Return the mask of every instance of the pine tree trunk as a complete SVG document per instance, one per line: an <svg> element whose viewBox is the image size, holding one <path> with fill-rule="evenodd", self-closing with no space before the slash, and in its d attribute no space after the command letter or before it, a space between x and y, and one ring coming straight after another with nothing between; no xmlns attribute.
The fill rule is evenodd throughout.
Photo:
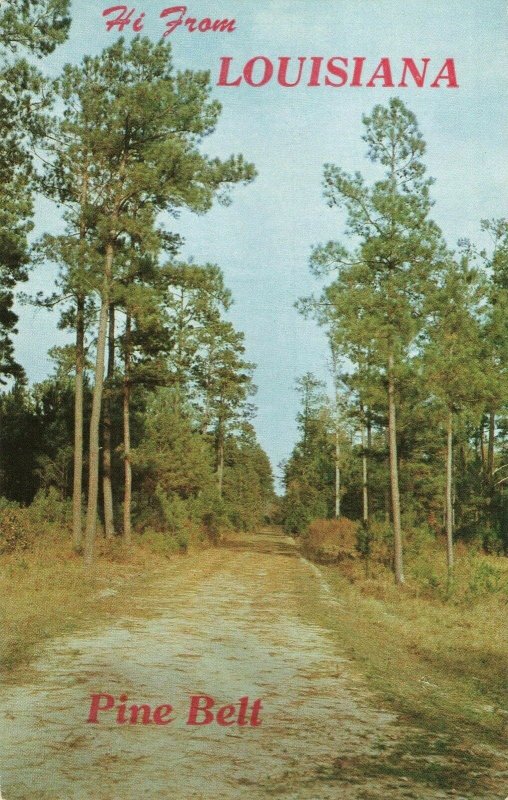
<svg viewBox="0 0 508 800"><path fill-rule="evenodd" d="M446 502L445 507L447 546L447 556L448 578L450 583L452 577L454 561L453 546L453 464L453 416L451 410L448 415L447 434L446 482Z"/></svg>
<svg viewBox="0 0 508 800"><path fill-rule="evenodd" d="M124 544L128 546L131 542L131 518L132 484L131 450L130 435L130 376L131 342L130 338L131 330L131 322L130 315L127 313L125 333L124 377L123 394L123 417L124 439L124 507L123 536Z"/></svg>
<svg viewBox="0 0 508 800"><path fill-rule="evenodd" d="M85 301L83 295L78 295L76 303L76 366L74 412L74 460L73 483L73 545L76 550L80 550L82 543L82 504L83 462L83 405L84 383L84 311Z"/></svg>
<svg viewBox="0 0 508 800"><path fill-rule="evenodd" d="M85 318L85 297L82 293L78 293L76 299L76 328L75 385L74 422L74 454L73 477L73 545L76 550L81 550L83 536L82 525L83 456L83 426L84 370L85 358L84 354ZM85 158L81 196L80 242L84 242L86 235L85 209L88 197L88 160Z"/></svg>
<svg viewBox="0 0 508 800"><path fill-rule="evenodd" d="M489 429L488 440L487 463L487 474L490 481L493 475L494 465L495 436L495 412L492 408L489 413Z"/></svg>
<svg viewBox="0 0 508 800"><path fill-rule="evenodd" d="M405 582L403 571L403 559L399 488L397 442L396 435L396 417L394 375L394 356L390 353L388 361L388 386L389 438L390 479L391 487L392 509L394 540L394 562L395 580L398 585Z"/></svg>
<svg viewBox="0 0 508 800"><path fill-rule="evenodd" d="M340 491L341 485L340 462L340 443L338 425L336 423L335 434L335 518L339 520L341 511L340 504Z"/></svg>
<svg viewBox="0 0 508 800"><path fill-rule="evenodd" d="M372 452L372 425L370 413L370 409L368 409L367 414L367 468L369 458ZM370 516L371 512L370 501L368 507L368 516L367 521L370 525ZM367 495L369 498L368 474L367 476Z"/></svg>
<svg viewBox="0 0 508 800"><path fill-rule="evenodd" d="M362 505L362 517L364 526L367 528L369 521L369 508L368 485L368 471L367 450L367 446L365 426L362 424Z"/></svg>
<svg viewBox="0 0 508 800"><path fill-rule="evenodd" d="M109 304L109 299L113 259L113 245L110 241L107 246L104 278L102 291L97 343L97 349L95 371L95 379L92 402L92 410L90 424L89 467L88 497L86 523L84 556L85 564L90 567L93 563L94 557L97 517L99 470L99 432L104 376L105 354Z"/></svg>
<svg viewBox="0 0 508 800"><path fill-rule="evenodd" d="M340 444L339 417L339 396L338 353L331 339L330 343L331 349L332 372L334 383L334 411L335 433L335 518L339 520L341 512L340 492L341 488L341 482L340 459L341 455Z"/></svg>
<svg viewBox="0 0 508 800"><path fill-rule="evenodd" d="M223 495L224 458L224 435L222 422L219 422L217 434L217 481L219 496L221 499Z"/></svg>
<svg viewBox="0 0 508 800"><path fill-rule="evenodd" d="M108 350L108 362L103 407L103 491L105 535L106 539L111 539L115 536L112 484L112 431L111 408L111 398L114 376L115 348L115 305L109 304Z"/></svg>

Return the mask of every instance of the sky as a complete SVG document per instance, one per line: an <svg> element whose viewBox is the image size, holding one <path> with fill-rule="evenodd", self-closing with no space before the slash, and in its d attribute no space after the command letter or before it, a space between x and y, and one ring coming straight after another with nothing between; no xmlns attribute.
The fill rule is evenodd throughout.
<svg viewBox="0 0 508 800"><path fill-rule="evenodd" d="M237 20L234 33L192 33L180 27L170 35L176 69L210 69L214 96L224 107L215 133L203 142L203 150L214 157L240 152L257 166L258 176L254 184L234 189L230 207L216 206L203 217L184 211L170 226L185 238L182 257L219 264L234 298L230 319L245 334L247 357L258 365L255 372L258 438L270 457L276 475L280 475L279 462L288 457L297 437L295 417L298 409L295 380L309 370L324 379L327 375L327 347L323 332L311 321L303 320L294 307L295 300L320 290L308 267L311 246L333 239L343 240L344 218L336 209L328 209L322 195L323 163L335 163L350 172L360 170L370 179L378 176L366 157L361 118L376 104L398 95L416 115L427 146L427 173L435 178L433 215L451 247L463 236L484 245L480 231L480 219L507 215L508 179L507 5L504 0L333 0L196 0L188 3L187 17ZM275 61L280 56L366 57L372 72L381 57L389 57L395 65L403 57L430 58L430 73L447 58L455 59L459 89L415 89L306 87L284 88L273 82L261 87L217 87L220 57L232 56L236 76L249 59L260 54ZM97 54L120 34L107 31L101 11L115 4L104 0L74 0L70 40L40 64L43 72L56 78L65 62L79 63L85 54ZM46 351L71 339L57 328L58 314L21 306L17 354L32 383L41 380L54 370ZM157 41L163 30L162 9L174 5L166 0L132 0L133 18L145 11L143 34ZM62 230L58 210L45 200L37 199L35 235ZM54 269L44 264L36 269L22 291L32 292L53 287ZM126 27L125 38L135 35Z"/></svg>

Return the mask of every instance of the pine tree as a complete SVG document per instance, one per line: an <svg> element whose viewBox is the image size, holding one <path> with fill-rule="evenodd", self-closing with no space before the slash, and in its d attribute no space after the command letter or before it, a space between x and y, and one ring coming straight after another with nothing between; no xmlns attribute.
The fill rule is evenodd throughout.
<svg viewBox="0 0 508 800"><path fill-rule="evenodd" d="M340 337L346 348L346 355L354 361L358 353L367 353L383 378L386 395L394 544L395 579L397 583L404 583L397 432L397 406L400 371L423 323L422 306L436 262L443 257L444 248L439 230L429 218L431 203L429 189L432 181L425 177L424 155L425 145L414 115L397 99L392 99L386 107L376 105L371 115L363 117L369 159L384 170L383 178L368 186L359 173L348 175L339 167L327 163L324 170L324 194L330 207L345 208L347 217L346 232L360 243L354 252L334 241L315 250L313 260L329 270L338 270L336 286L327 300L336 304L333 309L334 323L341 331Z"/></svg>
<svg viewBox="0 0 508 800"><path fill-rule="evenodd" d="M488 285L487 293L488 305L483 328L483 340L484 346L481 361L483 367L489 374L490 395L487 402L488 426L488 438L487 457L485 461L486 482L492 493L493 485L496 427L496 416L507 402L508 396L508 220L501 218L489 220L483 220L481 224L482 230L489 235L492 241L491 253L484 249L477 255L487 275Z"/></svg>
<svg viewBox="0 0 508 800"><path fill-rule="evenodd" d="M248 397L256 391L252 383L252 372L254 365L244 360L245 347L243 334L235 331L231 323L221 320L217 320L202 330L200 346L201 353L195 369L197 384L203 395L202 406L202 430L211 429L213 433L216 471L219 496L223 495L224 461L225 442L229 434L237 428L251 416L253 409L247 402Z"/></svg>
<svg viewBox="0 0 508 800"><path fill-rule="evenodd" d="M478 318L479 304L482 298L477 276L469 266L466 258L458 264L452 261L447 264L438 287L429 297L429 320L426 332L428 339L423 355L425 368L426 384L443 406L446 437L445 521L447 541L447 559L449 582L452 581L454 563L453 542L454 515L453 510L453 467L454 431L458 415L469 407L481 408L486 388L481 361L480 328Z"/></svg>
<svg viewBox="0 0 508 800"><path fill-rule="evenodd" d="M37 306L51 310L62 305L59 328L74 331L76 344L66 352L67 359L72 350L72 362L67 371L74 371L74 420L73 443L73 545L78 552L82 545L82 496L84 448L83 444L85 375L87 347L87 333L92 330L96 312L93 289L97 282L95 264L98 255L90 241L89 230L86 221L86 193L84 189L77 205L77 229L73 224L73 211L64 215L67 221L67 233L62 235L44 235L37 246L38 256L48 264L56 263L59 268L55 291L47 295L41 292L29 301ZM55 196L52 169L47 172L44 184L48 196ZM82 175L83 186L86 190L87 172ZM62 127L56 142L61 145Z"/></svg>
<svg viewBox="0 0 508 800"><path fill-rule="evenodd" d="M254 169L239 156L223 161L208 158L199 151L200 139L214 131L221 107L209 99L210 82L208 73L173 73L169 43L153 44L145 39L135 38L128 47L122 38L96 58L86 57L80 67L67 66L64 71L65 91L63 96L68 124L73 126L75 138L75 159L60 160L60 181L62 197L69 196L77 203L82 191L83 159L94 165L87 184L87 211L97 249L103 254L98 292L100 299L94 390L90 431L88 504L85 539L85 561L92 564L96 525L99 467L99 422L101 412L108 316L119 256L125 246L135 241L148 249L153 246L157 217L163 211L173 212L183 205L200 212L208 210L216 194L233 183L252 180Z"/></svg>
<svg viewBox="0 0 508 800"><path fill-rule="evenodd" d="M125 314L125 323L121 343L123 354L123 378L122 401L124 477L123 540L126 545L130 545L131 537L132 479L131 446L131 398L133 387L153 387L170 385L170 376L167 361L172 345L165 326L165 299L166 281L157 264L157 256L140 250L136 245L123 255L116 293L116 306L121 306ZM171 251L178 245L178 237L165 241L165 247Z"/></svg>
<svg viewBox="0 0 508 800"><path fill-rule="evenodd" d="M51 101L47 85L34 65L29 63L20 53L40 57L49 53L66 38L70 22L67 13L70 0L34 0L30 3L19 0L5 0L0 9L0 258L0 383L3 376L21 377L23 371L15 359L12 334L16 332L17 317L13 309L13 291L17 282L26 280L29 261L27 236L32 226L33 158L35 145L45 138L45 114Z"/></svg>
<svg viewBox="0 0 508 800"><path fill-rule="evenodd" d="M299 439L289 459L283 466L285 493L283 511L285 529L291 533L302 533L314 517L330 517L335 504L334 493L334 431L324 384L311 373L306 373L296 381L296 388L300 398L300 410L297 415Z"/></svg>

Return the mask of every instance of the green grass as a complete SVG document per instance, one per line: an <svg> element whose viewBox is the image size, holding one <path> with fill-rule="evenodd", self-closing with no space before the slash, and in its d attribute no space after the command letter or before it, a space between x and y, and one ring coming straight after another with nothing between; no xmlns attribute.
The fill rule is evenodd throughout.
<svg viewBox="0 0 508 800"><path fill-rule="evenodd" d="M319 567L339 604L333 607L323 603L318 586L301 611L302 616L325 627L338 647L358 665L368 685L384 706L394 711L406 732L402 741L390 746L381 756L362 758L344 766L339 760L332 771L339 782L343 771L349 779L356 774L385 776L405 774L410 781L444 790L466 792L463 796L471 799L504 797L501 780L495 787L491 775L507 767L508 705L508 654L507 597L504 592L488 591L475 598L467 588L477 565L475 559L491 561L495 570L506 571L504 560L465 553L457 568L456 594L447 599L437 586L433 593L413 579L403 588L395 587L390 572L377 564L368 580L360 561L352 561L344 565Z"/></svg>

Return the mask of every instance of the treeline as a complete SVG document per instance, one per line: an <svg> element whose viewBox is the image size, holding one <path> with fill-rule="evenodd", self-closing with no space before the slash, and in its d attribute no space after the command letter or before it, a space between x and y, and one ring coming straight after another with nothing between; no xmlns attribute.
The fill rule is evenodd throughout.
<svg viewBox="0 0 508 800"><path fill-rule="evenodd" d="M393 543L393 565L397 583L404 582L404 533L421 525L436 535L445 534L449 575L453 573L455 537L473 540L493 552L508 553L508 499L503 495L508 476L508 227L506 219L483 220L481 228L491 245L483 249L464 239L451 251L431 215L431 184L423 160L426 147L413 114L396 98L363 118L368 157L381 173L379 179L369 184L359 172L351 175L331 163L324 167L324 195L328 206L343 211L346 238L315 247L309 265L324 287L318 295L298 301L299 310L322 325L328 335L332 398L328 397L324 384L309 373L300 379L299 440L284 468L285 494L282 513L287 531L304 532L313 518L346 515L362 522L358 548L368 555L374 521L389 521Z"/></svg>
<svg viewBox="0 0 508 800"><path fill-rule="evenodd" d="M140 532L159 532L168 534L167 548L186 547L190 530L201 531L214 540L221 528L254 529L268 512L273 495L271 468L267 456L256 441L254 430L248 420L239 416L234 426L229 425L224 440L221 490L217 470L217 438L213 423L204 432L200 413L189 404L183 408L170 387L151 391L137 385L133 391L131 412L133 473L132 518L135 529ZM60 373L30 388L20 382L0 395L0 464L3 499L28 506L39 494L51 497L60 511L70 516L73 482L73 449L71 443L74 431L74 382L72 377ZM123 425L121 403L113 402L111 419L113 526L107 536L123 535L124 474L123 451ZM89 430L92 392L87 380L84 393L84 432ZM103 508L102 489L99 506ZM85 450L85 471L87 467L87 455ZM118 399L119 383L115 391Z"/></svg>
<svg viewBox="0 0 508 800"><path fill-rule="evenodd" d="M174 227L180 208L204 214L216 200L229 203L230 188L253 180L256 170L239 155L223 160L202 153L203 139L214 131L222 109L212 98L208 72L175 71L169 45L137 37L129 45L121 38L96 57L85 57L79 66L65 65L59 78L51 82L18 54L20 49L42 57L65 39L69 25L67 0L43 0L27 4L8 4L0 14L0 41L4 62L0 79L6 113L2 114L2 217L0 221L0 260L4 289L0 299L1 373L17 383L0 397L0 492L8 499L29 504L38 488L55 487L64 499L72 496L73 542L93 562L99 506L107 539L120 532L128 545L133 524L179 532L186 520L199 521L213 534L222 523L253 527L273 494L268 459L257 443L251 422L252 364L245 360L243 337L225 317L232 299L217 265L185 263L178 256L182 241ZM58 366L54 377L28 391L21 366L14 361L12 336L17 321L12 309L15 287L33 264L49 271L51 263L59 268L55 292L24 299L41 307L61 309L60 327L73 332L74 345L52 352ZM36 192L60 207L63 233L45 235L30 249L27 240Z"/></svg>

